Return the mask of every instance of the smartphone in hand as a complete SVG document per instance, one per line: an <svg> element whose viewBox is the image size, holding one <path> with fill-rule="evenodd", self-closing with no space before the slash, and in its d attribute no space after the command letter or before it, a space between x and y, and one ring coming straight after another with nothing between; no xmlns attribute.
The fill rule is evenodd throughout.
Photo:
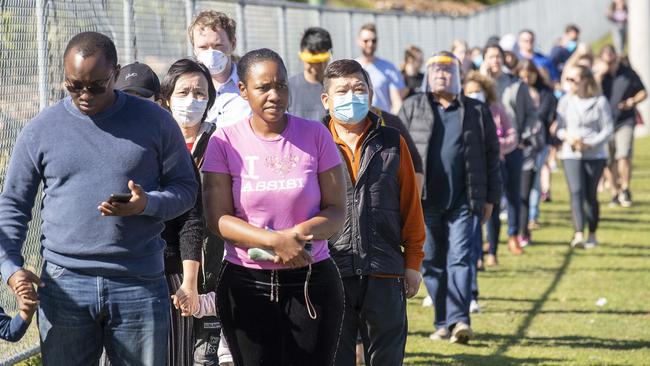
<svg viewBox="0 0 650 366"><path fill-rule="evenodd" d="M128 203L131 199L133 194L129 193L113 193L115 194L111 194L108 200L109 203L119 202L120 203Z"/></svg>

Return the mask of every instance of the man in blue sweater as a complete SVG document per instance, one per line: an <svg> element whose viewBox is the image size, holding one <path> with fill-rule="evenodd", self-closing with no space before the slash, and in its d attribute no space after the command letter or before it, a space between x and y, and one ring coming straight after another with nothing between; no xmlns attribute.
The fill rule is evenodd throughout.
<svg viewBox="0 0 650 366"><path fill-rule="evenodd" d="M99 33L87 32L73 36L64 52L65 86L71 95L43 111L25 126L16 141L0 198L0 270L3 278L16 292L16 285L24 281L39 284L39 327L44 365L96 365L104 347L113 364L161 365L165 362L170 307L167 287L163 273L163 251L165 244L160 235L166 222L193 207L198 187L190 157L179 129L171 115L154 103L113 90L119 68L115 46L109 38ZM41 278L22 267L21 247L25 238L38 188L42 182L44 196L41 206L43 267ZM124 203L110 198L111 194L128 193Z"/></svg>

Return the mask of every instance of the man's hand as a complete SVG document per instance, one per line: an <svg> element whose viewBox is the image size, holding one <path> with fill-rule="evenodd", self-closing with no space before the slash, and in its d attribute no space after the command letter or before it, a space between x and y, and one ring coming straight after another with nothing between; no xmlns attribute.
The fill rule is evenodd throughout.
<svg viewBox="0 0 650 366"><path fill-rule="evenodd" d="M485 203L483 212L483 216L480 223L482 226L491 216L494 208L494 204L490 203Z"/></svg>
<svg viewBox="0 0 650 366"><path fill-rule="evenodd" d="M147 195L140 185L135 184L131 179L128 183L128 188L130 189L132 197L128 203L114 202L102 202L98 208L102 215L103 216L131 216L138 215L143 212L147 204Z"/></svg>
<svg viewBox="0 0 650 366"><path fill-rule="evenodd" d="M32 284L27 282L20 282L16 287L16 294L19 311L19 315L25 322L30 322L32 318L38 307L38 301L37 296Z"/></svg>
<svg viewBox="0 0 650 366"><path fill-rule="evenodd" d="M404 277L406 289L406 298L412 298L418 293L422 277L419 271L407 268L405 271L405 277Z"/></svg>

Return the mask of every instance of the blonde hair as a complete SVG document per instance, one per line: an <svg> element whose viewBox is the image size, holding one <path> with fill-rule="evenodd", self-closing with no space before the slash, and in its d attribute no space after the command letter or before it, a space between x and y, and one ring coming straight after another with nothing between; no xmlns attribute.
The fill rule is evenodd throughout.
<svg viewBox="0 0 650 366"><path fill-rule="evenodd" d="M206 28L216 31L218 27L222 29L226 32L230 41L233 42L236 38L236 21L228 16L227 14L213 10L206 10L199 13L194 19L188 28L188 34L191 44L194 45L193 32L197 28L201 29Z"/></svg>
<svg viewBox="0 0 650 366"><path fill-rule="evenodd" d="M576 95L581 98L589 98L597 96L601 94L601 89L599 84L595 79L593 74L590 69L584 66L580 65L575 65L571 67L579 70L580 80L578 84L578 89Z"/></svg>

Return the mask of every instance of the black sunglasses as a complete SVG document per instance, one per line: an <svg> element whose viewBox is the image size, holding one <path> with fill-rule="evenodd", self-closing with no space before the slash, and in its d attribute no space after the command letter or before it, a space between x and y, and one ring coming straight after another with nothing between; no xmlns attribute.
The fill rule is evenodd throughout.
<svg viewBox="0 0 650 366"><path fill-rule="evenodd" d="M81 82L77 81L72 82L72 81L65 79L65 87L70 93L75 94L81 94L85 90L90 94L95 95L102 94L106 92L108 84L110 80L114 75L115 71L112 71L109 76L105 79L93 82L93 84L87 85Z"/></svg>

